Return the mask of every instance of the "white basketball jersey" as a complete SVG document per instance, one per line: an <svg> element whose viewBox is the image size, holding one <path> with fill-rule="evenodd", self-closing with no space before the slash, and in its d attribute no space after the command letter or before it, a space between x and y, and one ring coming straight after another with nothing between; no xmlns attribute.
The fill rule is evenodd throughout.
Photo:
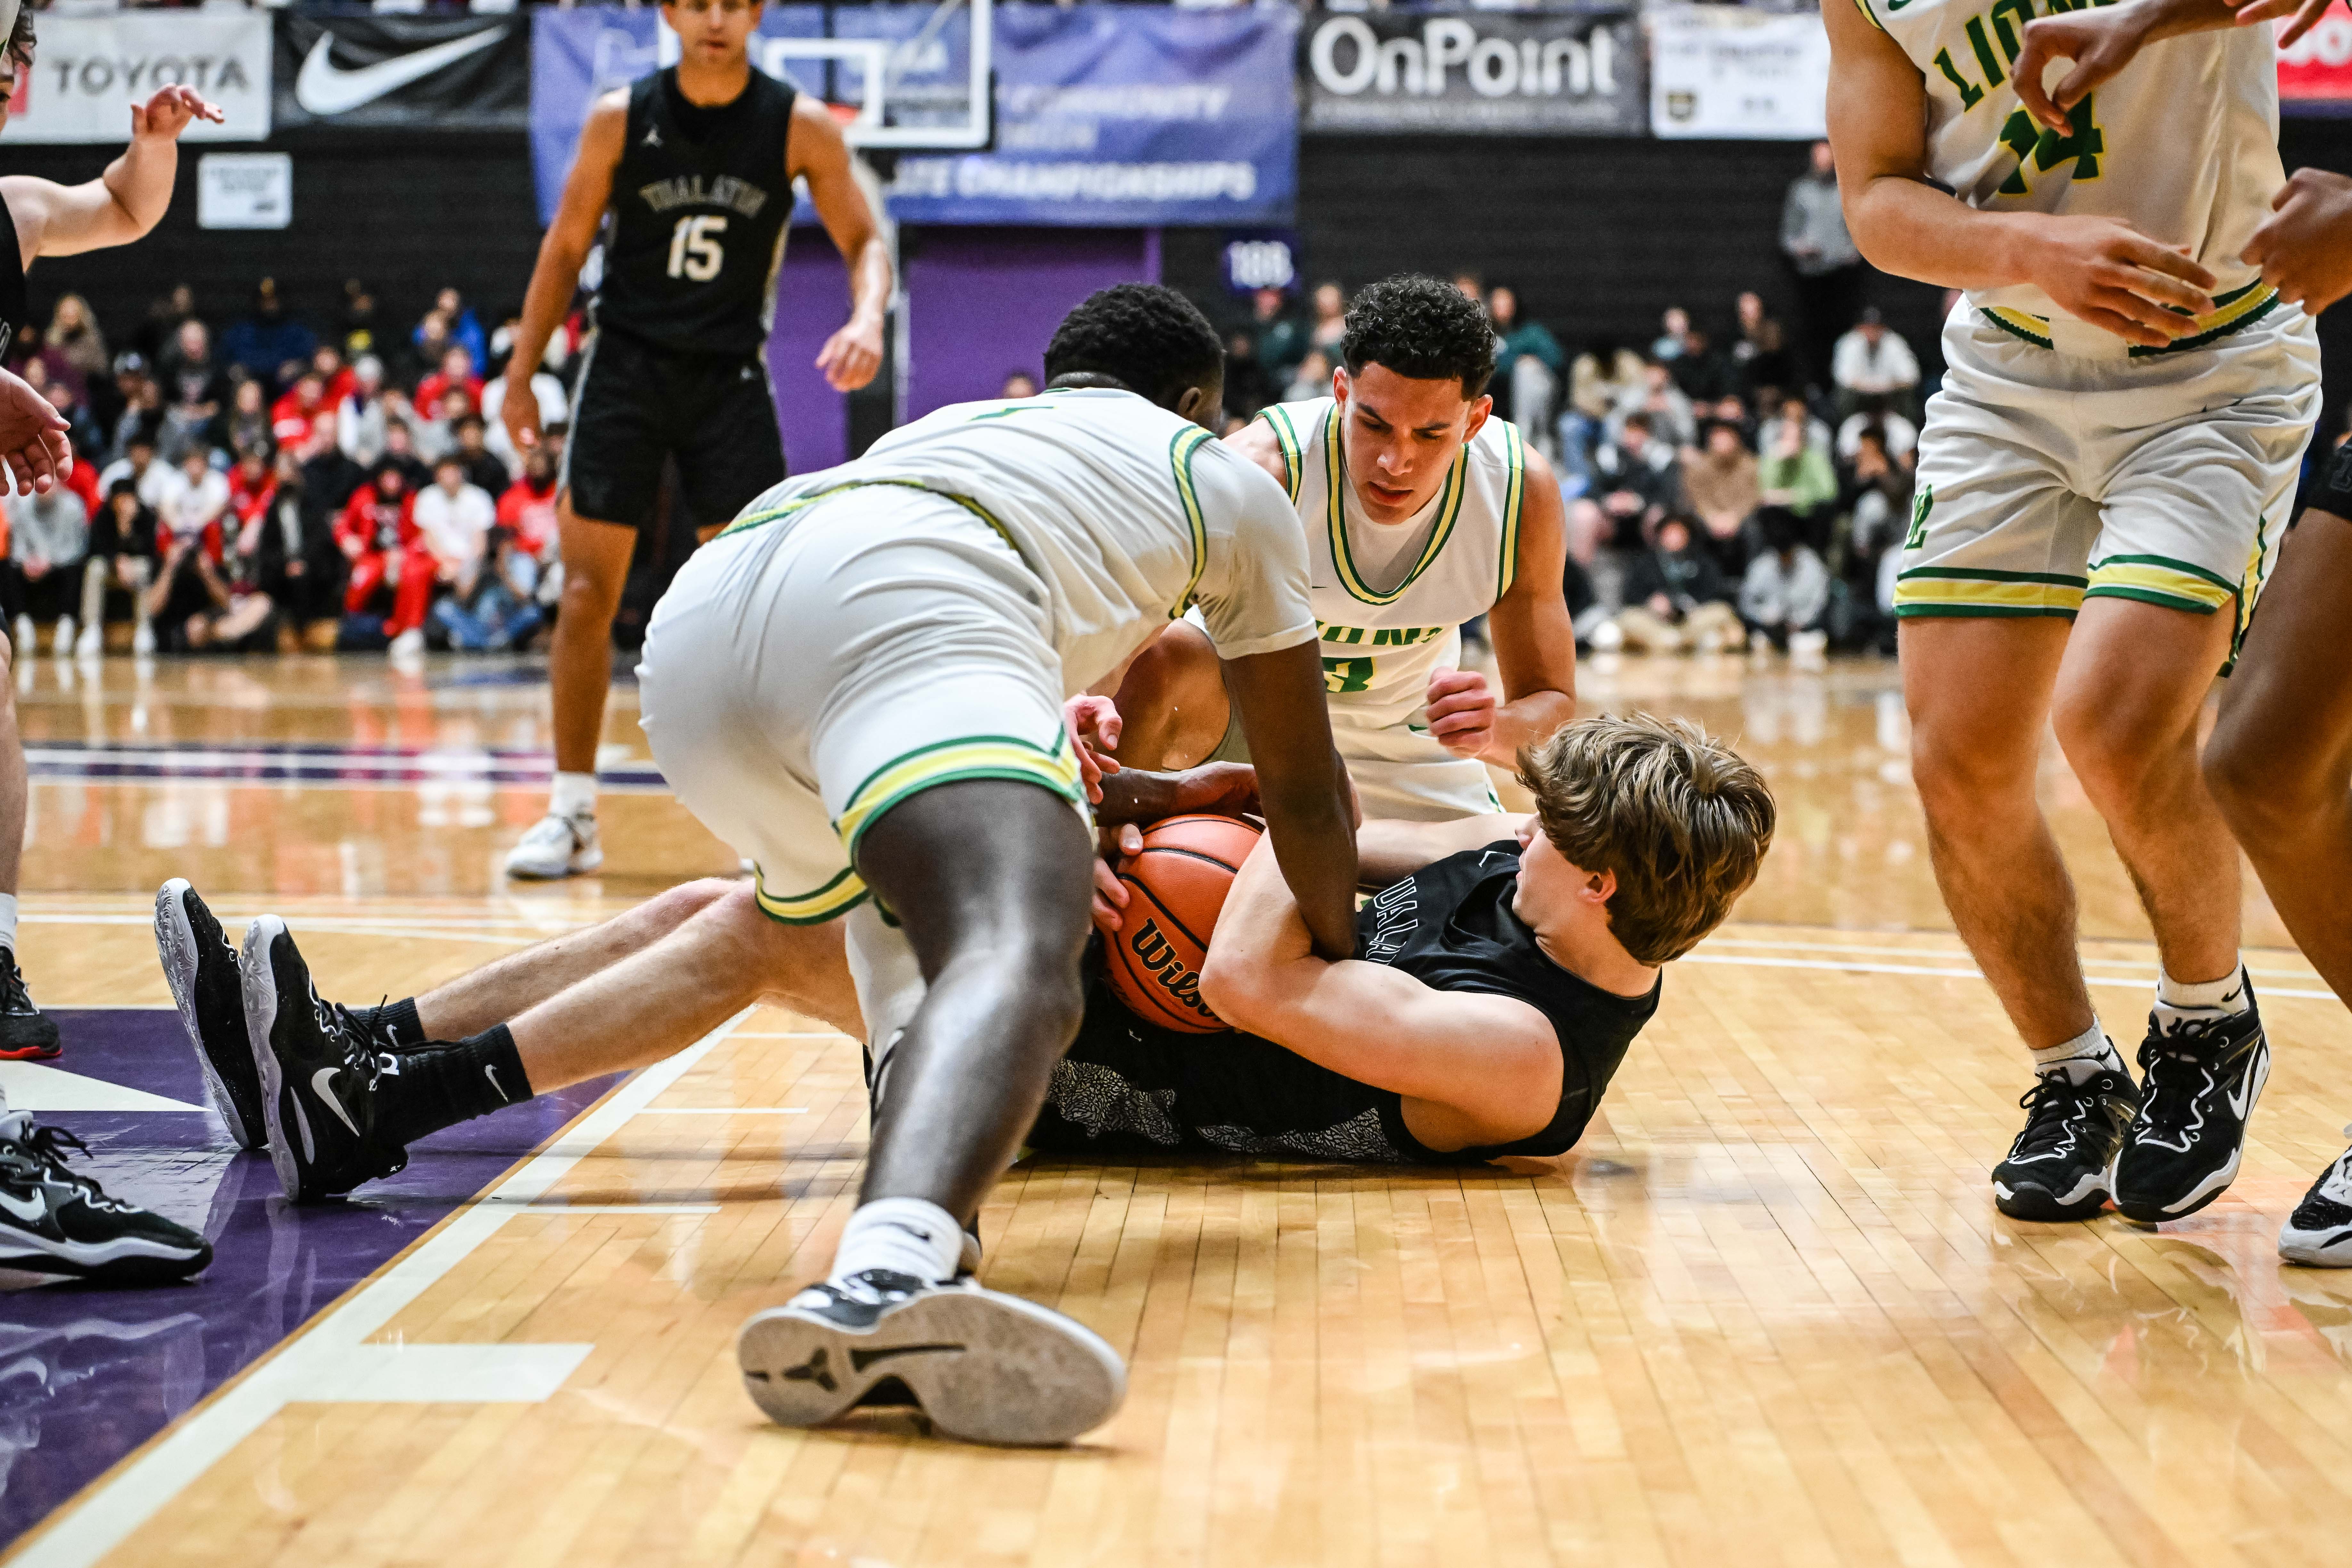
<svg viewBox="0 0 2352 1568"><path fill-rule="evenodd" d="M2021 107L2011 74L2027 21L2074 6L2015 0L1854 0L1923 73L1928 95L1929 174L1977 209L2114 216L2167 245L2179 245L2219 279L2215 297L2233 321L2272 296L2239 256L2284 179L2276 148L2279 110L2273 30L2266 25L2196 32L2157 42L2072 110L2070 131L2063 135L2038 125ZM2060 314L2039 286L2018 285L1969 296L1980 310ZM2068 68L2063 61L2044 77L2054 84Z"/></svg>
<svg viewBox="0 0 2352 1568"><path fill-rule="evenodd" d="M1457 456L1430 508L1400 529L1431 522L1427 542L1401 579L1385 592L1373 589L1356 570L1355 558L1376 525L1364 517L1346 477L1335 399L1327 397L1270 406L1259 416L1275 432L1284 456L1288 489L1306 534L1310 571L1310 598L1321 641L1326 683L1334 726L1422 728L1430 672L1460 662L1460 625L1489 611L1513 580L1525 478L1524 440L1514 425L1491 417Z"/></svg>

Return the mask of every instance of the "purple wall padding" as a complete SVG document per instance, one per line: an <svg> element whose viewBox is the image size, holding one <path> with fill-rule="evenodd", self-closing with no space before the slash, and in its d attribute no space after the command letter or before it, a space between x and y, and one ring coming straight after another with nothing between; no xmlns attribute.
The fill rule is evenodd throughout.
<svg viewBox="0 0 2352 1568"><path fill-rule="evenodd" d="M845 265L820 226L794 226L787 245L769 350L769 360L789 471L796 475L835 465L845 459L847 440L845 401L813 366L825 340L846 321L850 306Z"/></svg>

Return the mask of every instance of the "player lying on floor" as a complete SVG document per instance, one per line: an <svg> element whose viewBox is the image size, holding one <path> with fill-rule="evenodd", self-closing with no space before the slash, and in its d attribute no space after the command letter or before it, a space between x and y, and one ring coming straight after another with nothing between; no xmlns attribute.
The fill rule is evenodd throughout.
<svg viewBox="0 0 2352 1568"><path fill-rule="evenodd" d="M1034 1148L1078 1155L1212 1148L1389 1163L1557 1154L1572 1147L1633 1037L1656 1010L1661 966L1712 931L1754 876L1774 829L1775 805L1757 772L1695 725L1633 715L1565 725L1522 761L1536 816L1364 824L1359 837L1364 876L1380 889L1360 912L1357 960L1320 960L1270 851L1260 847L1234 880L1202 977L1204 999L1246 1033L1183 1036L1143 1023L1097 985L1030 1140ZM662 1060L757 1001L782 1005L856 1035L862 1030L845 960L789 974L771 964L772 925L743 883L691 883L611 921L504 959L419 997L366 1010L320 1001L291 937L274 916L257 920L240 961L194 890L176 879L158 895L159 947L207 1076L234 1126L259 1127L262 1094L281 1095L279 1122L305 1131L298 1147L271 1149L289 1197L326 1197L403 1168L407 1144L442 1128L585 1079ZM1244 803L1231 765L1187 776L1122 773L1104 779L1103 821L1131 821Z"/></svg>

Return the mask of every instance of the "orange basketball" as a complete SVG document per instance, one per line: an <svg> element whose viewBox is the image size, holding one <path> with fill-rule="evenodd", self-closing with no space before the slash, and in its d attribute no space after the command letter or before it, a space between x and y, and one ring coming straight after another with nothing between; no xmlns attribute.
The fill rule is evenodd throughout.
<svg viewBox="0 0 2352 1568"><path fill-rule="evenodd" d="M1123 865L1118 875L1130 895L1120 931L1107 938L1107 964L1111 988L1124 1005L1145 1019L1178 1031L1206 1034L1228 1027L1199 996L1200 967L1233 879L1262 833L1255 825L1231 816L1195 814L1165 818L1145 832L1142 851Z"/></svg>

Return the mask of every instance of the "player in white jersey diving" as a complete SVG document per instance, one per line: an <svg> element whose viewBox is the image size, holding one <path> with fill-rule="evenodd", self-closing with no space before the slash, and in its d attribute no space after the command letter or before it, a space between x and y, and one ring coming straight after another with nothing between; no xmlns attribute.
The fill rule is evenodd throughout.
<svg viewBox="0 0 2352 1568"><path fill-rule="evenodd" d="M1485 310L1449 282L1406 273L1370 285L1351 301L1332 396L1271 406L1226 442L1286 486L1305 534L1333 731L1366 816L1433 821L1500 810L1485 763L1512 768L1521 750L1575 717L1574 631L1564 600L1565 513L1553 471L1512 425L1491 416L1495 334ZM1190 621L1172 626L1130 668L1115 700L1121 723L1112 752L1124 765L1171 770L1210 760L1249 761L1209 631ZM1461 669L1460 626L1485 614L1504 689L1500 702L1483 674Z"/></svg>
<svg viewBox="0 0 2352 1568"><path fill-rule="evenodd" d="M1302 545L1283 491L1199 424L1221 406L1223 356L1215 331L1183 297L1159 286L1124 285L1094 295L1064 321L1044 356L1050 386L1036 398L950 406L890 434L855 462L773 488L685 566L652 617L640 676L645 723L656 762L687 807L757 867L757 904L776 923L759 973L807 973L845 952L870 1053L875 1122L864 1184L827 1279L745 1324L738 1349L748 1392L774 1419L806 1426L839 1415L889 1367L942 1429L971 1440L1061 1442L1106 1420L1124 1396L1124 1366L1099 1337L1044 1308L960 1279L966 1222L1013 1156L1080 1022L1093 847L1064 700L1108 678L1144 643L1197 602L1218 640L1246 731L1259 742L1258 790L1275 853L1317 950L1333 961L1352 956L1357 859L1342 769L1329 739ZM399 1166L398 1140L380 1120L383 1060L316 994L283 922L266 915L247 931L240 969L269 1148L290 1198L315 1197ZM455 1045L434 1080L486 1110L532 1092L512 1035L503 1025ZM719 984L688 989L680 1009L709 1026Z"/></svg>
<svg viewBox="0 0 2352 1568"><path fill-rule="evenodd" d="M2232 1181L2270 1054L2238 952L2240 898L2237 850L2200 773L2196 723L2212 677L2231 662L2272 566L2320 396L2315 331L2242 257L2280 185L2275 70L2267 33L2210 31L2168 38L2043 123L2019 93L2021 57L2032 0L1843 0L1823 11L1833 51L1829 123L1850 227L1864 254L1883 269L1966 291L1944 330L1948 377L1928 406L1896 600L1914 763L1938 882L1958 927L2037 1062L2027 1123L1992 1173L1997 1205L2020 1219L2089 1218L2112 1197L2126 1216L2150 1224L2196 1212ZM2106 824L2156 931L2162 971L2134 1078L2093 1009L2076 952L2074 889L2035 797L2036 758L2046 722ZM2134 0L2115 11L2154 19L2186 0Z"/></svg>

